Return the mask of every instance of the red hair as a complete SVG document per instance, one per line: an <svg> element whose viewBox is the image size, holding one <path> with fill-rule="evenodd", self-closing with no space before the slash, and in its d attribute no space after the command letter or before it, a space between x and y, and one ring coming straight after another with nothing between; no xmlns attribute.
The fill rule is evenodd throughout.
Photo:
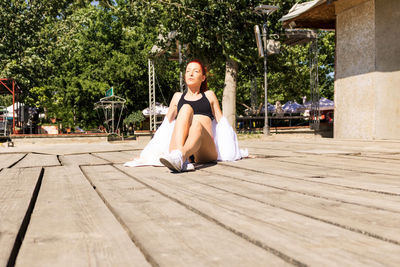
<svg viewBox="0 0 400 267"><path fill-rule="evenodd" d="M207 75L207 69L201 61L197 59L196 59L189 61L187 65L189 65L191 63L196 63L200 65L201 67L202 73L205 77L205 79L201 84L200 88L200 92L202 93L208 90L207 82L207 78L206 73Z"/></svg>

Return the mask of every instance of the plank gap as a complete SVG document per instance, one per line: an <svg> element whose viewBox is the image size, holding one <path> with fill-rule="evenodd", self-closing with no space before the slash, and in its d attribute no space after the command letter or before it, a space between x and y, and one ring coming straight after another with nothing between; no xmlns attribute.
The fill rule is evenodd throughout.
<svg viewBox="0 0 400 267"><path fill-rule="evenodd" d="M62 165L63 167L63 165L60 159L60 155L56 155L56 157L61 167Z"/></svg>
<svg viewBox="0 0 400 267"><path fill-rule="evenodd" d="M120 224L136 247L138 247L141 252L144 256L148 263L149 262L152 266L156 267L161 266L156 261L144 247L137 239L134 235L129 229L129 228L118 214L112 207L105 198L102 193L97 190L95 185L80 165L79 168L84 176L93 188L103 202ZM101 164L104 165L112 165L110 164ZM90 165L91 168L94 165Z"/></svg>
<svg viewBox="0 0 400 267"><path fill-rule="evenodd" d="M396 164L400 163L400 159L390 158L376 157L372 157L367 155L363 155L360 153L356 154L358 155L352 154L342 154L334 155L330 154L324 155L324 156L332 158L333 157L337 157L343 159L351 159L376 162L378 160L383 163L392 163L393 160L395 165Z"/></svg>
<svg viewBox="0 0 400 267"><path fill-rule="evenodd" d="M233 179L244 182L252 184L259 185L272 188L290 192L308 196L334 201L341 203L350 204L369 208L377 210L384 210L396 213L400 213L399 212L395 210L391 210L378 207L369 205L364 205L356 202L346 201L341 199L337 199L323 196L310 193L292 190L284 187L279 187L262 183L243 179L230 176L221 174L218 174L227 178ZM245 168L228 165L223 164L225 165L224 166L256 172L256 173L269 174L269 173L249 169ZM287 178L298 180L296 179L301 180L309 182L315 182L313 181L298 178L288 177L284 177ZM333 184L320 183L321 184L327 185L338 186ZM209 173L213 174L209 171L205 171L205 172ZM314 183L318 183L320 182L316 182Z"/></svg>
<svg viewBox="0 0 400 267"><path fill-rule="evenodd" d="M27 152L25 155L18 160L12 164L7 167L10 168L11 168L17 164L25 158L28 154Z"/></svg>
<svg viewBox="0 0 400 267"><path fill-rule="evenodd" d="M80 164L77 166L82 167L89 167L98 166L109 165L113 165L113 163L109 162L111 163L106 163L90 164Z"/></svg>
<svg viewBox="0 0 400 267"><path fill-rule="evenodd" d="M250 155L255 157L256 158L280 158L284 156L271 155L267 155L255 153L251 153Z"/></svg>
<svg viewBox="0 0 400 267"><path fill-rule="evenodd" d="M281 176L290 179L306 181L313 183L319 183L319 184L335 186L344 188L349 189L362 191L374 193L387 195L394 196L400 196L400 194L396 193L368 189L355 187L348 186L335 184L313 180L301 179L302 178L288 176L281 174ZM264 171L256 170L240 166L240 167L222 163L219 164L221 164L228 167L246 170L249 171L259 173L271 175L275 175L273 173L269 173ZM386 175L381 173L376 173L362 172L364 173ZM321 176L322 177L308 177L311 178L325 178ZM298 164L300 163L289 162L292 164ZM305 165L313 166L315 165L306 164ZM286 162L284 161L280 161L284 163ZM348 169L347 169L348 171L353 171ZM334 169L339 169L338 167ZM346 169L339 168L345 170L347 170Z"/></svg>
<svg viewBox="0 0 400 267"><path fill-rule="evenodd" d="M74 155L90 154L95 153L106 153L119 152L123 152L140 151L144 149L142 148L137 148L139 149L135 149L119 150L108 150L104 151L88 152L75 152L71 153L63 154L63 156Z"/></svg>
<svg viewBox="0 0 400 267"><path fill-rule="evenodd" d="M30 202L26 213L23 220L20 228L18 231L15 242L10 255L7 265L7 267L14 267L17 257L25 236L28 226L30 222L31 216L35 207L36 202L38 197L44 174L44 168L41 168L41 172L40 173Z"/></svg>
<svg viewBox="0 0 400 267"><path fill-rule="evenodd" d="M191 180L203 185L206 186L231 194L254 201L258 202L262 204L267 205L271 207L280 209L311 219L321 222L329 224L335 226L357 233L364 235L381 240L387 242L397 245L400 245L400 242L380 236L376 234L359 229L337 223L324 219L302 213L295 210L290 209L274 204L263 201L253 198L249 197L245 195L233 192L232 191L221 188L220 187L197 181L195 179L191 179Z"/></svg>
<svg viewBox="0 0 400 267"><path fill-rule="evenodd" d="M371 171L361 170L356 170L357 172L361 173L370 174L374 174L385 175L394 176L391 174L387 174L387 173ZM296 162L290 161L289 162L284 160L285 159L280 159L282 160L277 160L284 163L288 163L300 165L307 166L315 166L314 164L310 163L301 163L301 164ZM330 166L331 169L342 170L350 171L354 172L355 170L350 168L344 167L340 167ZM337 156L339 155L334 155ZM290 157L285 157L288 158ZM383 191L382 193L384 193Z"/></svg>
<svg viewBox="0 0 400 267"><path fill-rule="evenodd" d="M35 151L31 151L33 152L29 152L32 154L45 155L54 155L54 154L42 152Z"/></svg>
<svg viewBox="0 0 400 267"><path fill-rule="evenodd" d="M252 238L245 233L238 230L216 219L193 207L183 202L182 201L167 194L140 180L129 173L117 168L113 165L114 168L128 176L152 190L173 201L178 204L208 220L216 224L238 236L251 243L277 256L288 263L297 266L307 266L306 264L297 260L290 256L259 241Z"/></svg>
<svg viewBox="0 0 400 267"><path fill-rule="evenodd" d="M111 161L98 155L95 154L98 153L110 153L108 152L96 152L92 153L88 153L91 155L95 157L106 161L110 163L108 164L113 164ZM105 165L107 164L102 164Z"/></svg>

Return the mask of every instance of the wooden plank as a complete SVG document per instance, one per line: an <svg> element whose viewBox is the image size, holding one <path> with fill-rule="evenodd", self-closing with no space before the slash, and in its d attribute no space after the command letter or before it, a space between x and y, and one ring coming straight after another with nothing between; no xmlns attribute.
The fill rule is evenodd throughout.
<svg viewBox="0 0 400 267"><path fill-rule="evenodd" d="M25 218L40 176L41 168L31 168L29 169L4 169L0 174L0 253L0 266L6 266L16 241L19 230L27 226L23 224L24 217Z"/></svg>
<svg viewBox="0 0 400 267"><path fill-rule="evenodd" d="M362 178L361 185L363 181L379 182L381 184L395 185L393 186L400 185L400 181L394 178L399 176L396 174L381 174L376 170L372 173L365 171L354 170L350 167L346 167L330 164L330 161L328 157L316 156L314 160L307 160L310 159L306 157L290 158L261 158L249 160L245 159L229 165L234 166L240 166L244 168L249 168L256 171L265 172L273 174L280 173L283 171L292 169L298 171L291 173L292 177L309 178L318 178L323 179L331 177L357 178L356 177ZM318 158L320 162L316 162ZM340 158L342 156L335 156Z"/></svg>
<svg viewBox="0 0 400 267"><path fill-rule="evenodd" d="M321 138L323 139L319 139L317 146L321 146L322 145L327 148L343 149L347 150L351 150L359 152L369 152L390 153L398 153L400 149L400 142L392 140L388 141L380 140L369 141L361 140L344 140ZM304 140L298 139L292 143L300 143L305 144L307 143L312 146L313 144Z"/></svg>
<svg viewBox="0 0 400 267"><path fill-rule="evenodd" d="M136 157L139 157L141 152L142 152L142 149L138 149L134 150L128 150L122 151L120 152L125 153L131 156L131 160Z"/></svg>
<svg viewBox="0 0 400 267"><path fill-rule="evenodd" d="M379 163L388 164L392 164L394 168L400 166L400 155L396 156L392 154L387 155L389 154L383 153L375 154L375 156L371 156L367 154L363 153L358 153L360 154L352 155L341 155L337 158L344 159L349 159L359 161L372 162L375 164L381 164Z"/></svg>
<svg viewBox="0 0 400 267"><path fill-rule="evenodd" d="M343 155L358 153L359 149L358 148L340 147L336 147L329 144L306 144L308 143L301 144L286 142L284 143L280 142L276 143L272 142L265 142L259 141L257 142L240 142L240 148L249 148L249 151L253 151L258 154L282 156L297 156L300 154L345 154Z"/></svg>
<svg viewBox="0 0 400 267"><path fill-rule="evenodd" d="M244 160L230 163L224 162L219 164L235 167L246 169L246 170L259 172L269 176L290 178L310 181L310 183L316 183L351 188L356 189L397 195L400 194L400 181L397 175L376 174L362 173L357 171L345 170L337 168L329 168L326 166L321 166L310 164L306 161L297 163L289 162L284 158L267 158L263 159L256 159Z"/></svg>
<svg viewBox="0 0 400 267"><path fill-rule="evenodd" d="M285 157L296 156L299 155L292 151L288 151L279 149L269 148L264 148L257 147L259 148L244 147L247 148L249 152L250 157L251 156L264 157ZM244 148L243 147L239 147L242 148Z"/></svg>
<svg viewBox="0 0 400 267"><path fill-rule="evenodd" d="M400 142L395 140L349 140L329 138L322 138L289 138L273 139L271 140L268 138L261 140L264 142L276 143L289 144L301 144L318 145L316 146L323 145L332 145L335 147L339 146L346 147L371 149L399 148L400 148Z"/></svg>
<svg viewBox="0 0 400 267"><path fill-rule="evenodd" d="M258 183L285 189L313 196L350 203L373 207L395 212L400 212L400 198L396 195L383 194L371 192L357 188L349 188L337 185L333 185L319 181L319 179L310 180L302 179L302 176L311 175L306 171L300 172L298 168L284 165L279 165L271 159L253 159L227 163L220 163L221 165L234 167L233 172L237 171L242 168L251 173L255 171L264 174L263 178L248 176L243 176L245 180Z"/></svg>
<svg viewBox="0 0 400 267"><path fill-rule="evenodd" d="M366 157L360 156L347 155L343 155L336 157L329 155L322 157L328 161L332 161L333 164L337 164L344 168L351 167L360 172L365 172L380 173L392 175L398 175L400 167L400 161L395 160L383 159L371 159Z"/></svg>
<svg viewBox="0 0 400 267"><path fill-rule="evenodd" d="M366 141L344 140L325 138L292 138L270 138L258 139L247 141L240 141L240 147L248 147L267 148L266 152L270 149L277 149L300 152L316 150L336 150L341 152L356 153L362 152L375 153L398 153L400 150L400 142L392 141Z"/></svg>
<svg viewBox="0 0 400 267"><path fill-rule="evenodd" d="M337 147L333 147L330 145L320 145L300 144L280 143L253 142L255 143L248 143L240 144L240 148L248 148L250 154L258 155L268 157L290 157L311 154L335 154L339 155L342 154L344 155L357 153L359 150Z"/></svg>
<svg viewBox="0 0 400 267"><path fill-rule="evenodd" d="M376 265L397 266L400 259L400 246L384 241L347 230L340 227L291 212L221 190L216 189L207 185L208 177L203 172L185 173L178 175L165 171L154 171L149 168L127 168L116 166L137 179L175 200L185 204L192 209L196 210L222 225L258 243L262 244L294 259L299 263L318 266L365 265ZM189 178L194 176L198 179L202 179L203 183L192 183ZM215 175L212 179L218 179Z"/></svg>
<svg viewBox="0 0 400 267"><path fill-rule="evenodd" d="M289 138L282 140L270 140L266 139L245 141L241 141L240 145L248 147L260 148L277 149L291 151L305 150L306 151L314 149L318 149L321 150L325 149L342 151L344 147L347 147L346 151L359 150L358 146L357 148L352 147L348 144L345 146L336 144L332 145L333 139L329 142L322 142L318 139L313 138L311 139L301 139L301 141L298 139L293 139Z"/></svg>
<svg viewBox="0 0 400 267"><path fill-rule="evenodd" d="M278 159L279 163L277 160L272 160L272 166L291 166L297 169L300 174L304 171L308 173L307 179L319 179L326 183L332 183L329 181L334 181L333 183L340 185L356 187L361 188L366 190L386 192L396 194L400 194L400 181L397 173L391 174L386 173L381 175L379 170L373 170L374 174L360 170L352 170L351 168L334 165L319 164L309 163L308 161L294 162L288 162L284 159ZM324 163L329 162L329 159L322 157L321 159ZM366 159L362 160L368 165L369 164ZM380 162L375 159L375 163Z"/></svg>
<svg viewBox="0 0 400 267"><path fill-rule="evenodd" d="M361 154L360 156L368 158L377 159L382 159L386 160L387 159L392 160L396 161L394 162L400 161L400 153L388 154L390 153L359 153Z"/></svg>
<svg viewBox="0 0 400 267"><path fill-rule="evenodd" d="M81 138L80 141L68 140L66 138L65 143L54 143L55 139L50 138L40 143L32 144L28 144L21 146L17 146L12 148L8 148L0 147L0 153L3 152L8 153L11 151L14 153L36 153L41 154L64 155L79 154L97 152L107 152L127 150L132 150L141 149L147 144L149 139L148 140L134 141L110 142L92 141Z"/></svg>
<svg viewBox="0 0 400 267"><path fill-rule="evenodd" d="M12 165L19 161L19 160L25 156L25 154L21 153L17 153L15 154L0 154L0 169L4 168L8 168Z"/></svg>
<svg viewBox="0 0 400 267"><path fill-rule="evenodd" d="M223 190L231 192L233 194L256 200L271 206L277 207L313 218L357 232L400 245L400 227L399 229L400 214L378 209L322 198L312 196L288 190L284 187L280 188L267 186L259 183L247 182L247 177L253 177L261 181L269 178L264 175L265 174L238 169L227 168L221 165L217 165L209 168L202 169L203 172L213 174L208 176L207 181L207 185ZM192 176L187 178L203 184L205 179L200 179L196 176Z"/></svg>
<svg viewBox="0 0 400 267"><path fill-rule="evenodd" d="M90 154L77 154L73 155L69 155L61 156L59 158L63 166L80 165L91 165L108 164L109 162L105 160L101 159Z"/></svg>
<svg viewBox="0 0 400 267"><path fill-rule="evenodd" d="M93 153L93 155L112 163L117 163L121 164L132 160L136 157L139 157L140 153L140 151L138 150L136 151L132 151L131 153L121 152L113 152L97 153Z"/></svg>
<svg viewBox="0 0 400 267"><path fill-rule="evenodd" d="M277 160L284 162L298 163L307 165L318 166L322 166L328 169L340 169L353 171L365 173L386 174L391 175L398 175L398 170L400 167L400 163L396 164L394 163L378 162L368 161L360 159L348 159L342 158L335 156L324 156L321 155L317 156L303 156L302 158L296 157L292 158L290 157L278 159Z"/></svg>
<svg viewBox="0 0 400 267"><path fill-rule="evenodd" d="M48 155L44 154L28 153L26 157L16 164L13 168L23 168L51 166L58 166L61 164L58 160L56 155Z"/></svg>
<svg viewBox="0 0 400 267"><path fill-rule="evenodd" d="M125 224L139 242L154 259L157 265L166 266L256 266L267 262L271 265L289 265L280 258L234 234L225 228L220 226L182 205L136 181L112 167L112 166L100 166L82 167L83 170L112 209ZM133 171L148 172L149 168L140 167L129 169ZM158 171L165 168L153 168Z"/></svg>
<svg viewBox="0 0 400 267"><path fill-rule="evenodd" d="M45 169L41 188L28 229L17 259L16 266L133 266L150 266L140 251L131 240L126 232L99 197L78 167L54 167Z"/></svg>

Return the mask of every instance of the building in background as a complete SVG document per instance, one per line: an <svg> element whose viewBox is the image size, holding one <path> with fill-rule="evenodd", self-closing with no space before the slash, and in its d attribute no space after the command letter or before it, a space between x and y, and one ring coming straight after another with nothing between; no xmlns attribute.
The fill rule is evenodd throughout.
<svg viewBox="0 0 400 267"><path fill-rule="evenodd" d="M338 138L370 140L375 139L400 139L400 29L398 25L400 17L400 0L315 0L296 5L281 19L285 28L309 28L331 30L336 30L335 88L335 104L334 137Z"/></svg>

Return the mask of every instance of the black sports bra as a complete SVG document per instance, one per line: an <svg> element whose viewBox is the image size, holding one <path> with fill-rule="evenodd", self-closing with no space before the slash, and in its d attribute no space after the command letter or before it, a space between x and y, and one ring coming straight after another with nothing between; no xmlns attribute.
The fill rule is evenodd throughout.
<svg viewBox="0 0 400 267"><path fill-rule="evenodd" d="M186 90L182 95L178 103L177 108L178 113L183 105L185 104L189 104L193 109L195 115L203 115L207 116L212 120L214 118L209 100L208 100L204 92L201 93L202 97L199 99L195 101L189 101L184 99L185 96L187 92Z"/></svg>

